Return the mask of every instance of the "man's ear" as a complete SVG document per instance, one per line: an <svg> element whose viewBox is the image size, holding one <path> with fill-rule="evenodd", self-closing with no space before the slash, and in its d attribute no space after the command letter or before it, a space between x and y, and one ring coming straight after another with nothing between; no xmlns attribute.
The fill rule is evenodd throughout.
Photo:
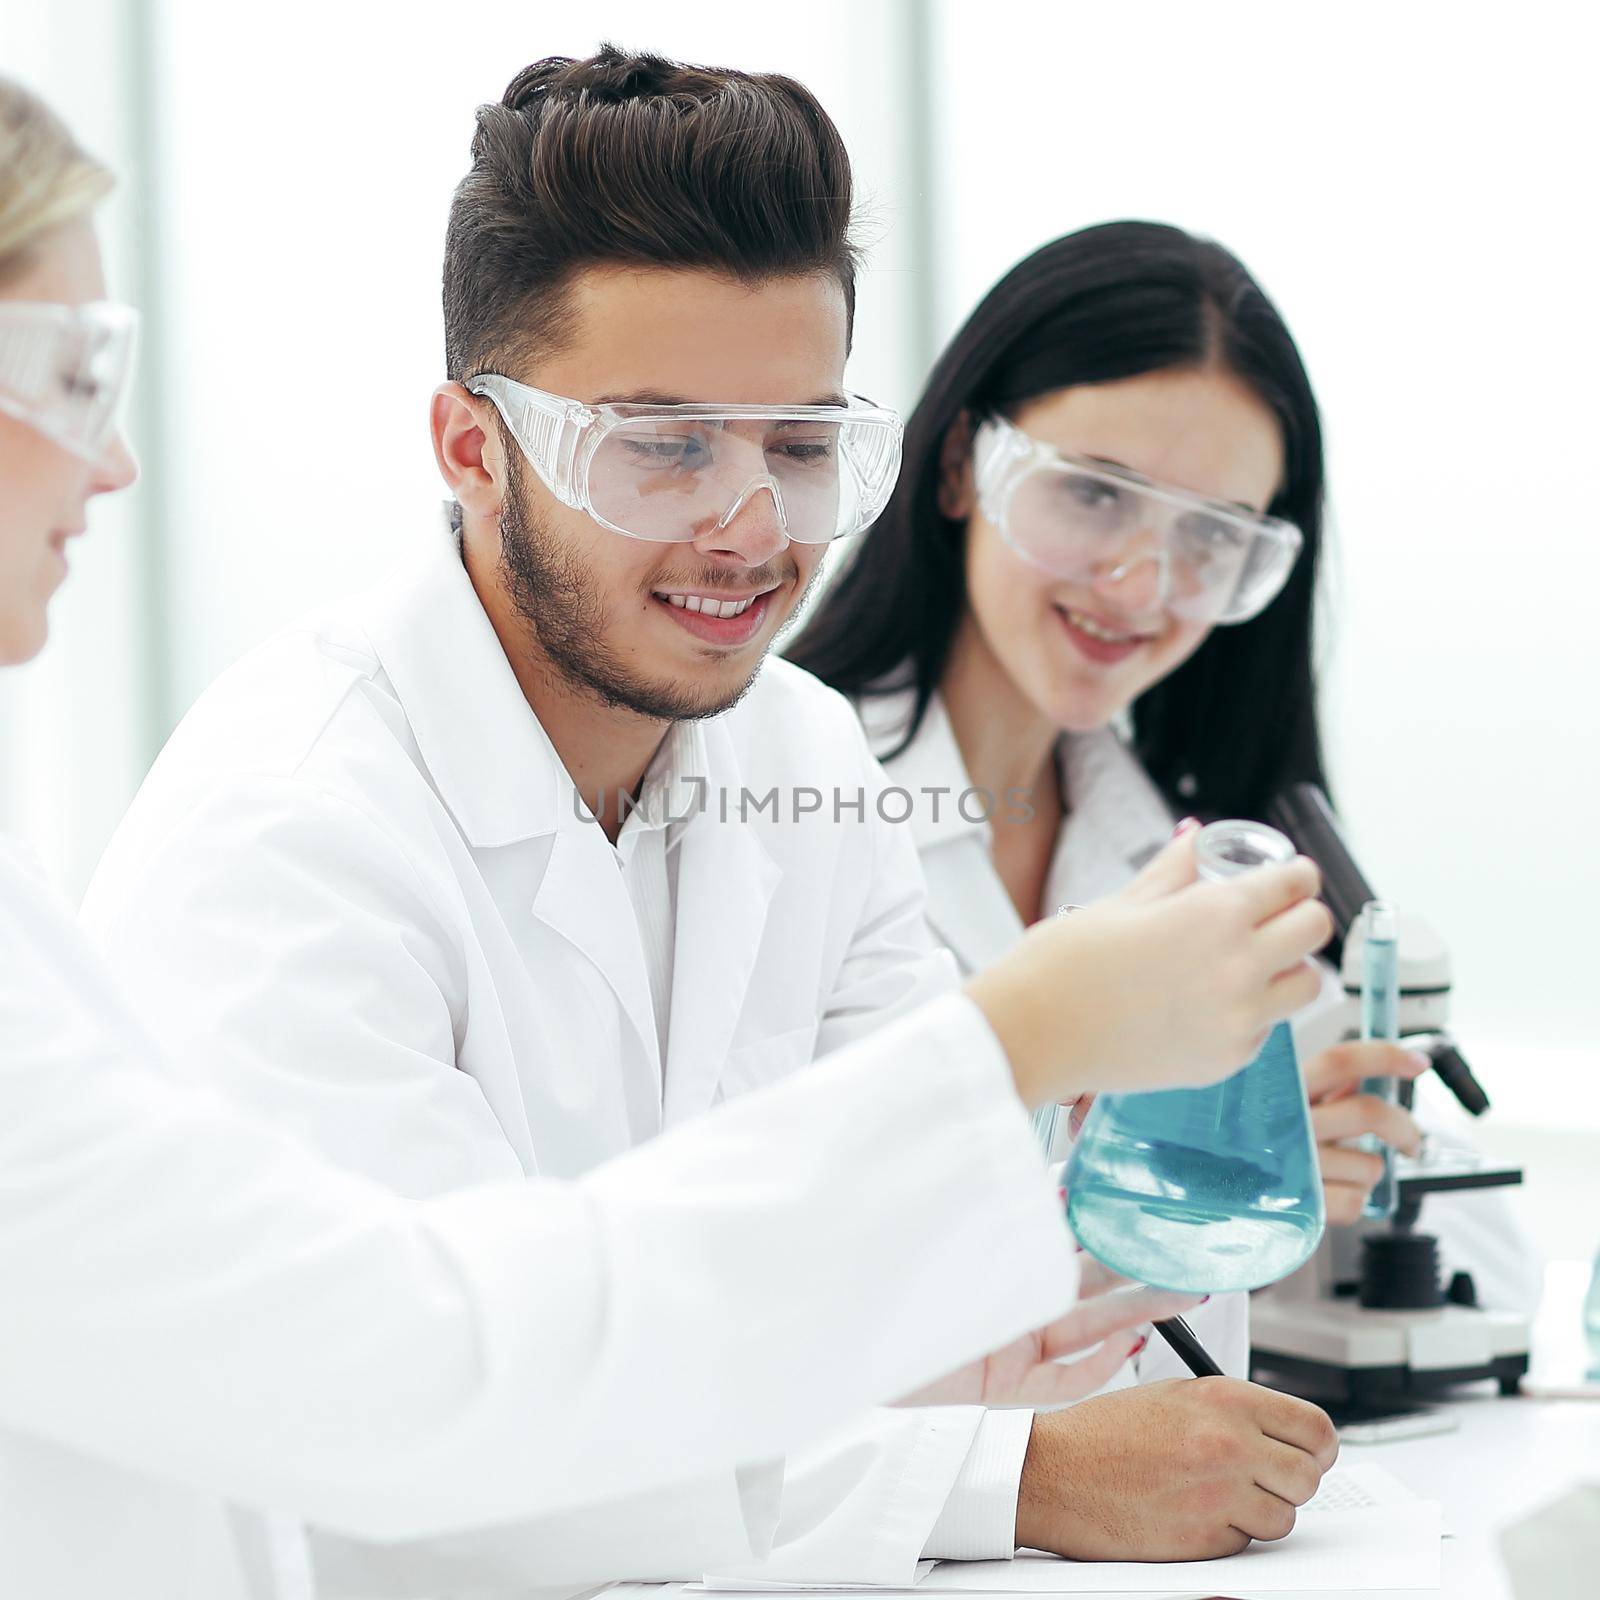
<svg viewBox="0 0 1600 1600"><path fill-rule="evenodd" d="M430 403L430 424L435 457L443 478L465 513L497 520L503 499L504 467L497 430L489 426L484 411L492 403L478 399L457 382L448 382L435 389Z"/></svg>
<svg viewBox="0 0 1600 1600"><path fill-rule="evenodd" d="M938 490L938 505L942 514L952 521L965 521L977 509L972 460L973 427L971 415L964 410L959 413L946 432L940 451Z"/></svg>

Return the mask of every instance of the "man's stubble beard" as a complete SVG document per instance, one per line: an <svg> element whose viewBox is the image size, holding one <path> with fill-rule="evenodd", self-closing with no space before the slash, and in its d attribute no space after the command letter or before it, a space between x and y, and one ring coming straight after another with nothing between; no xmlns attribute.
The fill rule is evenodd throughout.
<svg viewBox="0 0 1600 1600"><path fill-rule="evenodd" d="M559 539L529 513L520 463L514 446L507 453L507 488L500 519L500 571L506 590L550 668L565 689L653 721L676 722L709 718L729 709L746 695L759 671L760 659L737 689L698 693L689 685L646 681L628 668L605 637L605 606L580 562L561 549ZM690 586L712 590L720 586L710 572L704 581ZM820 562L805 593L821 572Z"/></svg>

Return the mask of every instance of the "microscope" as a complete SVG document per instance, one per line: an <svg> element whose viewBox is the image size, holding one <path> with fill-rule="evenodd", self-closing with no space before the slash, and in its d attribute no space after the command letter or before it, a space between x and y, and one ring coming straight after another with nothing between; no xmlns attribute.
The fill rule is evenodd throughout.
<svg viewBox="0 0 1600 1600"><path fill-rule="evenodd" d="M1471 1276L1461 1271L1442 1281L1437 1239L1417 1229L1425 1196L1447 1205L1451 1192L1520 1184L1521 1169L1488 1167L1462 1152L1425 1153L1417 1161L1395 1156L1399 1198L1393 1218L1328 1229L1313 1259L1297 1272L1253 1297L1251 1311L1251 1376L1322 1403L1367 1408L1436 1397L1455 1385L1492 1378L1508 1396L1528 1369L1530 1323L1520 1314L1480 1309ZM1302 783L1275 800L1267 818L1320 866L1337 935L1327 954L1339 969L1344 994L1314 1018L1307 1053L1359 1035L1362 952L1359 913L1374 892L1354 862L1326 797L1314 786ZM1399 938L1400 1016L1404 1043L1431 1056L1434 1070L1470 1115L1481 1115L1490 1104L1447 1029L1451 983L1449 951L1425 921L1402 913ZM1400 1085L1401 1104L1411 1107L1413 1084Z"/></svg>

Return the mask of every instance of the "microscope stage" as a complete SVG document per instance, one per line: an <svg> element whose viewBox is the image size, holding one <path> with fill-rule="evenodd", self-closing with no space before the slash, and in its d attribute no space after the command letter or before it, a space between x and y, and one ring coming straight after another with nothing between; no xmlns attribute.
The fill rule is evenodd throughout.
<svg viewBox="0 0 1600 1600"><path fill-rule="evenodd" d="M1292 1380L1314 1380L1319 1388L1330 1384L1352 1398L1383 1394L1433 1393L1455 1384L1494 1378L1509 1393L1527 1370L1530 1328L1526 1319L1515 1314L1449 1305L1422 1311L1369 1310L1353 1300L1323 1300L1286 1304L1259 1296L1251 1308L1252 1372L1280 1373Z"/></svg>

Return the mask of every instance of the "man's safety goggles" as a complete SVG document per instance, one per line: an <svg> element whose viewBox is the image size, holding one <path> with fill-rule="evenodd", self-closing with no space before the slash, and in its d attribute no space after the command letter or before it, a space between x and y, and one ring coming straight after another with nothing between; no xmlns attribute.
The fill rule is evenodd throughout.
<svg viewBox="0 0 1600 1600"><path fill-rule="evenodd" d="M467 381L467 390L492 401L536 473L556 498L614 532L646 541L685 542L727 526L756 495L769 493L788 539L816 545L859 532L877 518L894 487L900 460L901 425L897 415L854 397L842 406L585 404L535 389L501 375L481 374Z"/></svg>
<svg viewBox="0 0 1600 1600"><path fill-rule="evenodd" d="M1242 512L1174 488L1158 485L1130 472L1064 453L1028 436L1005 419L993 416L979 427L974 442L975 481L981 509L1008 545L1029 563L1058 578L1080 582L1118 578L1147 562L1155 563L1159 578L1159 604L1174 615L1214 624L1239 623L1256 616L1282 590L1304 540L1299 529L1282 519Z"/></svg>
<svg viewBox="0 0 1600 1600"><path fill-rule="evenodd" d="M101 302L73 305L0 302L0 410L30 425L57 444L92 464L100 460L118 426L132 374L138 315L131 307Z"/></svg>

